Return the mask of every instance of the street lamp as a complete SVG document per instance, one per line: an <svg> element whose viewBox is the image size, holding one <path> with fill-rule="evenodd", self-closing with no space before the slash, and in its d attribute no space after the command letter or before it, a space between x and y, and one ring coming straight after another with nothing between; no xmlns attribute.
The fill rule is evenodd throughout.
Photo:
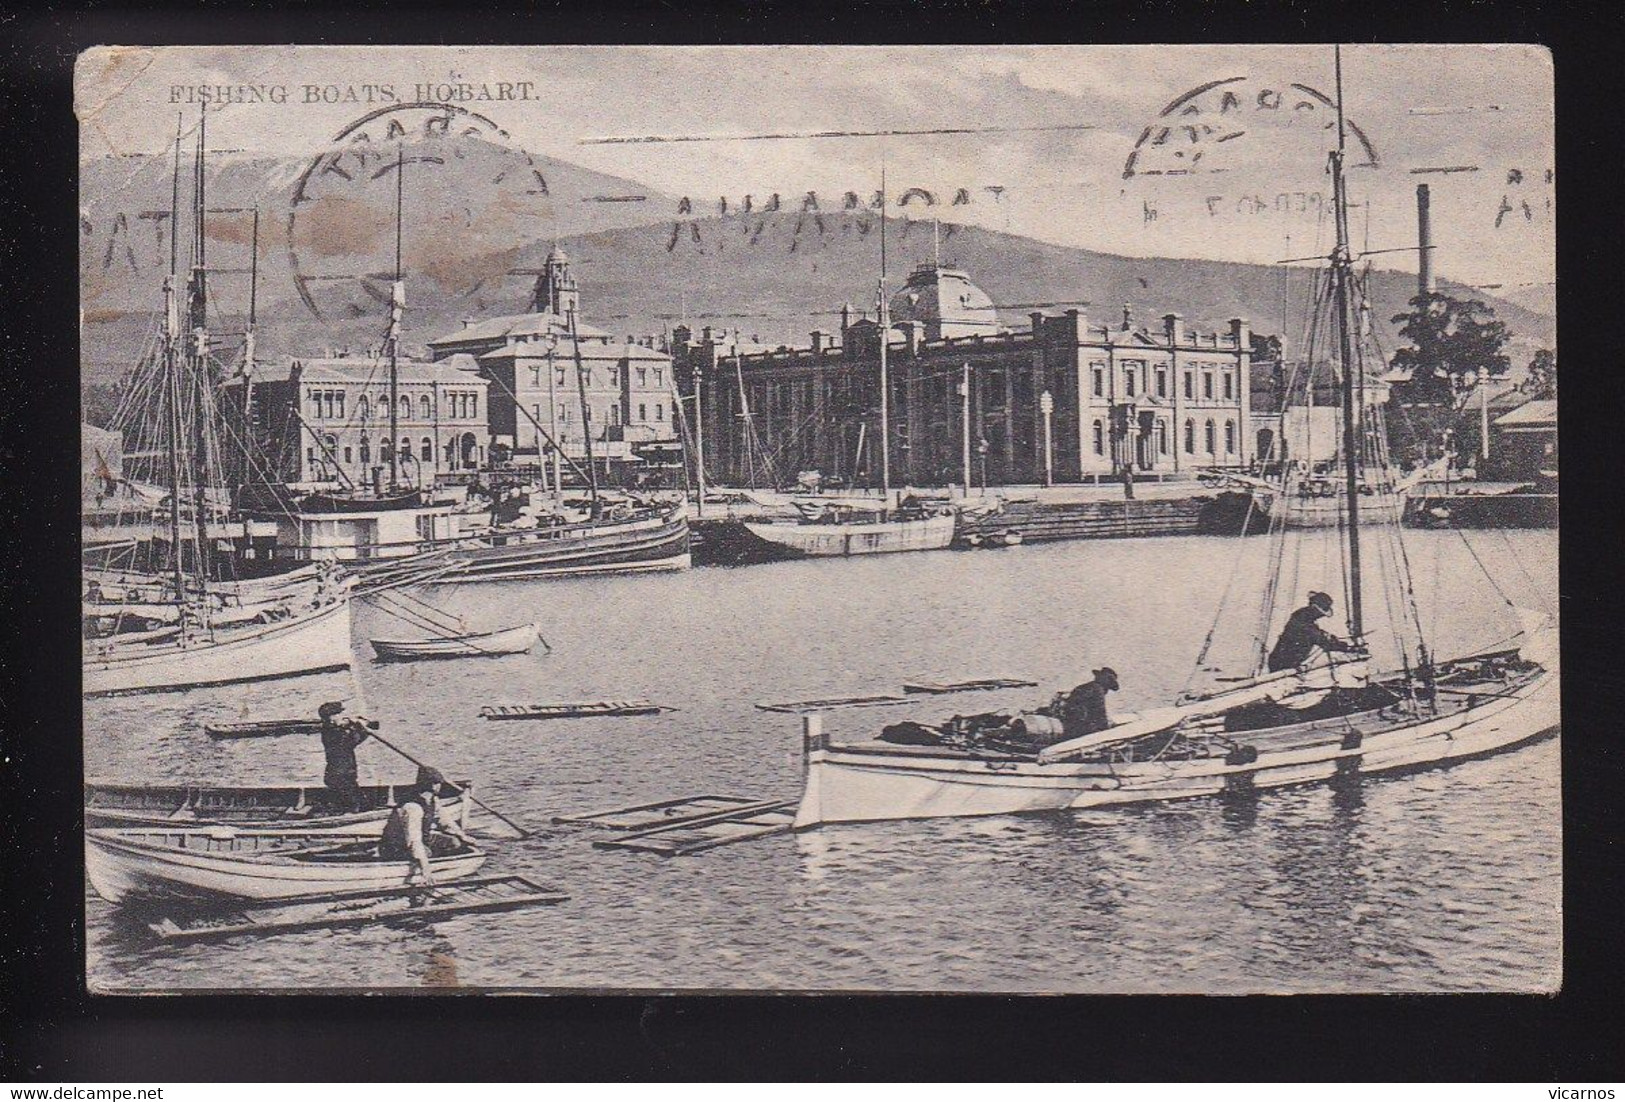
<svg viewBox="0 0 1625 1102"><path fill-rule="evenodd" d="M1047 388L1040 396L1040 407L1043 419L1044 459L1044 482L1046 487L1053 485L1053 456L1052 425L1054 406L1054 397Z"/></svg>

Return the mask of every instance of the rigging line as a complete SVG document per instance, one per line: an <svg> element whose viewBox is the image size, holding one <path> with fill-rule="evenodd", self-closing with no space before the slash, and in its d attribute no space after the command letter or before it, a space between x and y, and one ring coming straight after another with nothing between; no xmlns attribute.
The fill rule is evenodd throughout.
<svg viewBox="0 0 1625 1102"><path fill-rule="evenodd" d="M1467 537L1465 530L1458 527L1456 531L1470 555L1497 594L1509 608L1516 609L1516 605L1500 586L1489 569L1472 546Z"/></svg>

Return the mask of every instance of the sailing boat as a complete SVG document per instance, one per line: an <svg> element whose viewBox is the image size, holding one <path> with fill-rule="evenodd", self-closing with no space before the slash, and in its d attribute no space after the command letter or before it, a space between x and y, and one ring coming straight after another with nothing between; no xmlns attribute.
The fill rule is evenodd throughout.
<svg viewBox="0 0 1625 1102"><path fill-rule="evenodd" d="M1288 555L1287 525L1277 517L1271 578L1264 588L1259 643L1249 675L1101 729L1040 747L1030 731L1056 725L1054 716L957 719L937 729L908 723L906 733L852 744L832 744L813 723L806 734L806 785L794 824L798 829L836 822L986 815L1083 808L1236 793L1437 765L1506 750L1557 730L1560 724L1558 631L1550 619L1515 607L1519 642L1444 661L1435 661L1421 635L1397 517L1362 549L1363 478L1367 466L1381 470L1387 461L1380 412L1360 402L1361 360L1355 353L1354 278L1348 238L1340 52L1337 57L1338 143L1329 159L1338 232L1329 265L1342 391L1343 451L1340 540L1351 639L1364 643L1362 550L1382 561L1400 669L1377 671L1371 652L1321 657L1300 667L1268 671L1264 652L1284 574L1295 578L1298 556Z"/></svg>
<svg viewBox="0 0 1625 1102"><path fill-rule="evenodd" d="M879 504L862 499L832 502L815 499L792 502L797 514L787 521L742 522L747 533L782 557L834 557L946 549L952 545L957 526L957 515L952 509L915 503L894 508L890 471L890 388L888 355L891 332L887 286L887 254L886 250L887 194L883 164L880 193L880 276L877 286L879 427L881 483L881 499ZM747 414L741 377L741 403Z"/></svg>
<svg viewBox="0 0 1625 1102"><path fill-rule="evenodd" d="M156 353L135 371L119 417L121 429L137 435L167 457L168 578L145 572L89 571L86 578L85 641L81 659L85 695L173 690L196 686L268 679L348 668L351 662L349 594L324 572L243 583L221 582L214 577L212 523L229 517L220 476L213 368L209 355L204 176L204 127L200 122L194 173L192 262L187 284L187 334L183 335L177 291L178 246L172 236L171 269L164 281L164 310ZM178 215L180 136L177 132L171 226Z"/></svg>

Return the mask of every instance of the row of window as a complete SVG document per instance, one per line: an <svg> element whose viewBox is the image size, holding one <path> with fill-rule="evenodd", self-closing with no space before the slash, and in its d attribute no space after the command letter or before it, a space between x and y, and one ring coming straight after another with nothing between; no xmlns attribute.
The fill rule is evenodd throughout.
<svg viewBox="0 0 1625 1102"><path fill-rule="evenodd" d="M1132 362L1124 365L1122 379L1122 396L1130 398L1137 396L1145 366L1144 362ZM1094 397L1106 397L1106 369L1104 364L1091 364L1091 392ZM1160 398L1168 398L1168 368L1157 366L1152 381L1153 393ZM1226 369L1221 372L1223 399L1234 400L1236 392L1236 378L1233 371ZM1215 371L1202 370L1202 397L1209 400L1215 398ZM1195 400L1196 372L1187 368L1183 374L1183 398Z"/></svg>
<svg viewBox="0 0 1625 1102"><path fill-rule="evenodd" d="M1092 422L1092 450L1095 455L1104 457L1106 445L1106 429L1102 420L1097 419ZM1217 427L1215 421L1208 419L1203 428L1204 454L1217 455ZM1224 424L1224 453L1228 455L1237 454L1237 428L1234 421L1226 420ZM1192 455L1196 454L1197 424L1193 419L1187 419L1184 424L1184 453ZM1155 423L1156 452L1161 455L1168 455L1167 423L1159 418Z"/></svg>
<svg viewBox="0 0 1625 1102"><path fill-rule="evenodd" d="M312 390L307 394L312 420L346 420L346 393L341 390ZM478 419L479 391L447 392L448 419ZM369 421L375 413L381 420L388 417L389 403L386 395L381 394L371 403L365 394L360 397L356 406L356 418L362 422ZM419 397L416 406L419 420L432 420L434 416L434 404L428 394ZM397 413L400 419L411 420L415 404L409 396L401 395L398 401Z"/></svg>
<svg viewBox="0 0 1625 1102"><path fill-rule="evenodd" d="M333 435L323 437L321 450L314 445L307 447L307 464L313 467L321 460L332 462L340 459L347 466L358 461L363 470L373 462L374 453L371 441L362 437L357 447L347 444L341 447ZM400 440L401 463L419 462L429 464L434 462L434 442L429 436L422 437L415 451L411 438L403 436ZM459 452L458 441L454 438L446 440L443 453L446 466L456 466ZM388 438L380 438L377 444L376 456L379 463L391 463L392 455Z"/></svg>
<svg viewBox="0 0 1625 1102"><path fill-rule="evenodd" d="M577 408L572 404L560 403L558 407L559 419L562 424L570 424L572 408ZM619 425L621 421L620 409L618 405L607 406L609 425ZM663 403L655 403L653 407L655 422L665 422L665 407ZM637 422L647 422L649 406L643 402L637 405ZM531 415L534 423L538 424L542 423L542 406L532 404ZM593 408L590 402L586 407L587 419L590 423Z"/></svg>
<svg viewBox="0 0 1625 1102"><path fill-rule="evenodd" d="M638 388L648 388L652 372L654 388L665 388L665 368L648 368L639 366L635 369ZM625 366L608 369L608 386L628 386L629 371ZM594 386L592 370L589 366L578 367L581 384L590 389ZM564 386L567 380L566 367L554 365L554 386ZM531 367L533 389L543 386L542 366Z"/></svg>

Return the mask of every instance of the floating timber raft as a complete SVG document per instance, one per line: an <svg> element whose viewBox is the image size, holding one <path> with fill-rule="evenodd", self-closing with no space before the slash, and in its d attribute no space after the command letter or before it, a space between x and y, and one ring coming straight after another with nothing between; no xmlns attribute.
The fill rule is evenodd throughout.
<svg viewBox="0 0 1625 1102"><path fill-rule="evenodd" d="M574 815L556 816L551 821L557 825L571 825L618 831L646 830L654 827L680 825L720 814L754 810L775 803L750 797L707 794Z"/></svg>
<svg viewBox="0 0 1625 1102"><path fill-rule="evenodd" d="M908 696L890 694L826 698L786 702L758 702L755 707L764 711L792 714L796 714L852 707L879 707L910 703Z"/></svg>
<svg viewBox="0 0 1625 1102"><path fill-rule="evenodd" d="M583 826L613 832L613 836L594 841L595 848L646 852L668 857L681 856L790 830L798 800L761 800L750 797L705 794L554 818L554 824Z"/></svg>
<svg viewBox="0 0 1625 1102"><path fill-rule="evenodd" d="M229 909L186 913L149 923L150 931L168 941L191 941L251 934L261 935L392 921L419 921L466 913L508 910L560 903L569 896L517 876L497 876L448 883L430 888L416 886L374 891L344 892L294 899L250 903Z"/></svg>
<svg viewBox="0 0 1625 1102"><path fill-rule="evenodd" d="M652 715L674 710L648 701L636 700L632 701L614 701L489 705L481 708L479 715L486 720L531 720Z"/></svg>
<svg viewBox="0 0 1625 1102"><path fill-rule="evenodd" d="M988 537L1012 530L1020 534L1024 543L1080 539L1127 538L1239 532L1246 516L1250 494L1226 492L1185 497L1064 503L1010 502L998 511L979 516L961 515L958 540L974 535ZM1262 532L1267 526L1256 518L1252 527Z"/></svg>
<svg viewBox="0 0 1625 1102"><path fill-rule="evenodd" d="M322 727L322 720L309 718L293 718L229 723L209 723L204 725L205 734L214 739L235 739L303 734L307 735L320 734Z"/></svg>
<svg viewBox="0 0 1625 1102"><path fill-rule="evenodd" d="M989 678L952 682L906 682L903 687L905 694L926 694L937 695L979 691L989 691L1005 689L1035 687L1038 683L1033 680Z"/></svg>

